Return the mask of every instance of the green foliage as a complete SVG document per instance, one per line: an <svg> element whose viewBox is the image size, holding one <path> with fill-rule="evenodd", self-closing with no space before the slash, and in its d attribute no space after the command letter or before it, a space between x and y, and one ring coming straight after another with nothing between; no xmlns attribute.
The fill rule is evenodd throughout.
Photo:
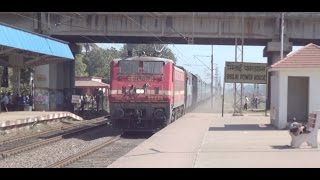
<svg viewBox="0 0 320 180"><path fill-rule="evenodd" d="M75 70L76 76L98 76L103 78L103 82L110 82L110 64L112 60L118 58L122 57L123 58L127 56L128 45L126 44L119 50L112 47L106 49L102 48L95 44L82 43L81 45L82 49L81 54L76 55L75 64ZM165 58L171 59L176 63L176 58L172 51L167 46L151 44L134 44L136 45L129 44L133 49L133 56L137 56L142 54L142 52L145 52L145 55L153 56L157 56ZM160 53L155 50L157 49L158 51L162 49Z"/></svg>
<svg viewBox="0 0 320 180"><path fill-rule="evenodd" d="M83 53L84 60L83 61L86 65L86 71L84 72L87 72L89 76L98 76L103 78L107 80L108 82L110 75L110 64L113 59L118 58L119 58L120 54L120 52L114 48L106 49L101 48L99 47L95 44L90 44Z"/></svg>
<svg viewBox="0 0 320 180"><path fill-rule="evenodd" d="M31 92L30 77L32 71L34 71L30 68L26 68L28 69L21 69L20 76L20 92L25 94L29 94ZM0 88L0 91L5 92L13 92L13 82L12 84L13 80L14 82L13 69L9 67L8 70L8 75L9 85L8 87L4 87ZM0 73L4 73L3 72L4 67L2 65L0 68Z"/></svg>
<svg viewBox="0 0 320 180"><path fill-rule="evenodd" d="M3 67L2 70L1 83L1 87L8 87L9 83L8 85L8 67Z"/></svg>
<svg viewBox="0 0 320 180"><path fill-rule="evenodd" d="M75 58L75 76L88 76L88 73L86 71L87 66L84 62L84 55L82 54L77 54Z"/></svg>
<svg viewBox="0 0 320 180"><path fill-rule="evenodd" d="M8 75L9 87L0 87L0 93L5 92L11 91L12 93L12 85L10 85L10 72L11 68L8 68ZM4 68L5 70L4 66L0 66L0 80L3 80L1 79L6 77L2 77L4 74ZM12 76L12 73L11 74Z"/></svg>
<svg viewBox="0 0 320 180"><path fill-rule="evenodd" d="M31 89L30 78L32 70L31 68L26 68L28 69L21 69L20 82L21 85L20 88L21 93L28 94L32 93L31 92Z"/></svg>

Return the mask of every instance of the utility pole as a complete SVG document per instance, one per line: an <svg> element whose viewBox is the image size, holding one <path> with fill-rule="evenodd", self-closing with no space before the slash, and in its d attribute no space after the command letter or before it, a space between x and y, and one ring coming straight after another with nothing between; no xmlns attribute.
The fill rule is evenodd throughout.
<svg viewBox="0 0 320 180"><path fill-rule="evenodd" d="M280 51L281 55L281 61L283 58L283 48L284 34L284 13L282 13L281 24L281 53Z"/></svg>
<svg viewBox="0 0 320 180"><path fill-rule="evenodd" d="M212 44L212 48L211 61L211 110L213 107L213 46Z"/></svg>
<svg viewBox="0 0 320 180"><path fill-rule="evenodd" d="M215 88L215 94L214 92L215 96L215 99L220 96L219 93L219 89L218 91L219 86L219 82L218 67L216 63L215 72L215 83L213 84L215 84L214 88L215 86L214 90Z"/></svg>
<svg viewBox="0 0 320 180"><path fill-rule="evenodd" d="M233 83L234 89L234 110L233 114L234 116L238 113L237 106L237 83ZM238 46L238 40L239 39L235 38L235 62L237 62L238 54L237 56Z"/></svg>
<svg viewBox="0 0 320 180"><path fill-rule="evenodd" d="M243 63L243 58L244 52L243 54L244 42L244 15L242 12L242 21L241 25L242 29L241 36L241 63ZM243 98L242 100L243 94L243 83L241 83L240 88L240 114L242 114L243 102Z"/></svg>
<svg viewBox="0 0 320 180"><path fill-rule="evenodd" d="M234 111L233 116L242 116L242 98L243 84L241 83L233 83L234 85ZM235 38L235 62L238 62L238 50L241 54L240 55L241 59L241 63L243 63L243 57L244 35L244 14L243 12L241 17L242 22L238 24L238 23L235 25L239 26L241 23L241 48L238 47L238 37ZM239 21L237 20L236 20L237 23ZM238 17L236 18L238 19Z"/></svg>

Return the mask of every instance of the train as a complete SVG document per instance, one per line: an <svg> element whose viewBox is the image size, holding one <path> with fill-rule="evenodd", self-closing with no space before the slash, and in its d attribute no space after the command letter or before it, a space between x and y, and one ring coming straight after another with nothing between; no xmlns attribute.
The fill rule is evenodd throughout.
<svg viewBox="0 0 320 180"><path fill-rule="evenodd" d="M110 118L114 128L120 129L124 132L141 131L155 132L163 128L182 116L187 112L196 107L196 105L210 98L210 85L205 82L197 75L193 74L182 67L178 66L170 59L158 57L142 56L137 56L120 59L113 59L110 65L110 76L111 76L109 101L110 113Z"/></svg>

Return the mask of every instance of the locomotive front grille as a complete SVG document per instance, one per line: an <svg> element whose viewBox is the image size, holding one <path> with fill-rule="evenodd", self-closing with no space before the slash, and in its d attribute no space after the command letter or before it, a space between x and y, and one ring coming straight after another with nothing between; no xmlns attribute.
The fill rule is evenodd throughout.
<svg viewBox="0 0 320 180"><path fill-rule="evenodd" d="M110 110L112 123L116 128L125 129L139 130L144 129L156 129L164 127L167 123L168 119L170 116L170 108L168 103L114 103L110 105Z"/></svg>

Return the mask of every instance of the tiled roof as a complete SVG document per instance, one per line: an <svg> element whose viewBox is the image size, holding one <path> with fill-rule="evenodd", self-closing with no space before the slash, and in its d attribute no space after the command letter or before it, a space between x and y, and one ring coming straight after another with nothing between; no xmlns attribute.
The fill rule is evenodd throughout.
<svg viewBox="0 0 320 180"><path fill-rule="evenodd" d="M320 68L320 47L312 43L309 44L303 47L295 52L291 54L285 58L277 62L270 67L275 68Z"/></svg>
<svg viewBox="0 0 320 180"><path fill-rule="evenodd" d="M97 87L95 88L101 87L101 88L105 87L109 87L109 84L101 83L103 82L91 81L86 81L78 80L80 81L75 81L75 87Z"/></svg>

